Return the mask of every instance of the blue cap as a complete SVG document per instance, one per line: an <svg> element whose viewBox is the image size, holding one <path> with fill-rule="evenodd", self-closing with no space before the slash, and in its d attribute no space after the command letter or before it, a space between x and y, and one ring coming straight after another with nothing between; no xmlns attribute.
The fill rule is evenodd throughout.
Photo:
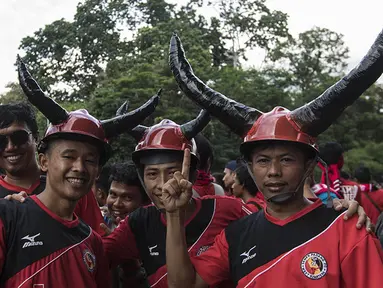
<svg viewBox="0 0 383 288"><path fill-rule="evenodd" d="M236 160L232 160L228 162L225 167L226 168L232 171L235 171L237 168L237 162Z"/></svg>

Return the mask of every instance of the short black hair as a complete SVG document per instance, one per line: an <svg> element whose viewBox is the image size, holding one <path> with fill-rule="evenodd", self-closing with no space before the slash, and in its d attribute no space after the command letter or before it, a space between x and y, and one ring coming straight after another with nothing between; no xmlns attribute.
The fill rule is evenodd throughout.
<svg viewBox="0 0 383 288"><path fill-rule="evenodd" d="M356 178L359 183L361 183L365 184L370 183L371 179L371 174L369 168L362 164L358 167L357 167L354 173L354 177Z"/></svg>
<svg viewBox="0 0 383 288"><path fill-rule="evenodd" d="M96 180L96 188L105 191L108 193L110 186L109 180L111 169L111 165L106 164L102 168L99 176Z"/></svg>
<svg viewBox="0 0 383 288"><path fill-rule="evenodd" d="M214 157L213 148L211 143L210 142L205 136L200 133L194 137L195 143L196 141L197 150L199 157L199 162L197 166L198 171L199 170L206 170L209 166L209 164L213 165ZM209 158L211 162L210 164L209 162Z"/></svg>
<svg viewBox="0 0 383 288"><path fill-rule="evenodd" d="M255 183L253 178L250 174L247 164L243 163L244 164L240 164L235 171L236 175L237 178L240 184L244 186L249 193L253 196L255 196L259 190L258 189Z"/></svg>
<svg viewBox="0 0 383 288"><path fill-rule="evenodd" d="M4 104L0 105L0 129L8 128L10 126L14 123L25 123L32 133L33 137L37 140L38 136L38 127L36 119L36 115L32 107L28 103L22 102L15 102L17 103Z"/></svg>
<svg viewBox="0 0 383 288"><path fill-rule="evenodd" d="M329 142L322 145L320 145L319 149L320 153L319 154L320 158L324 160L328 165L337 164L344 152L343 148L340 143L334 142Z"/></svg>
<svg viewBox="0 0 383 288"><path fill-rule="evenodd" d="M342 170L340 171L340 175L342 178L348 180L346 179L351 179L351 175L347 172Z"/></svg>
<svg viewBox="0 0 383 288"><path fill-rule="evenodd" d="M140 192L142 197L143 203L149 202L149 199L139 178L136 168L135 164L131 161L129 161L125 162L115 163L111 165L109 180L109 184L110 186L113 181L125 184L131 186L136 186L140 188Z"/></svg>

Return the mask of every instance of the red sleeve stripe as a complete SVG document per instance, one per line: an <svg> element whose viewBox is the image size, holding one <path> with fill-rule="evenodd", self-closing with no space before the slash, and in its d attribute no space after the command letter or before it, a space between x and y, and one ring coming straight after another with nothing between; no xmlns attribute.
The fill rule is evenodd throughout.
<svg viewBox="0 0 383 288"><path fill-rule="evenodd" d="M248 215L252 214L252 213L249 209L244 206L242 206L242 210Z"/></svg>

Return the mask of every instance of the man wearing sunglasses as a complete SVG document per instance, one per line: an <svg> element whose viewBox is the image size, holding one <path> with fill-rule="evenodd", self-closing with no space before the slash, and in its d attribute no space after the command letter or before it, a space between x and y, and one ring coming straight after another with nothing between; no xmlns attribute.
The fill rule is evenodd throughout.
<svg viewBox="0 0 383 288"><path fill-rule="evenodd" d="M38 127L33 109L27 103L16 103L12 104L0 105L0 167L4 169L5 173L4 177L0 177L0 197L3 198L9 194L24 191L28 194L38 193L42 191L39 185L39 179L41 173L36 160L36 141L38 137Z"/></svg>

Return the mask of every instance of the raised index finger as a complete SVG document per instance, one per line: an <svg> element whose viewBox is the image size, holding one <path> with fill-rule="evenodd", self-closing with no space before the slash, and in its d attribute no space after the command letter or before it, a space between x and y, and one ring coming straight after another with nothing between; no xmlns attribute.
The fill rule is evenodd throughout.
<svg viewBox="0 0 383 288"><path fill-rule="evenodd" d="M191 154L190 149L185 149L184 151L184 155L182 167L182 174L184 178L185 179L189 180L190 165L191 161Z"/></svg>

